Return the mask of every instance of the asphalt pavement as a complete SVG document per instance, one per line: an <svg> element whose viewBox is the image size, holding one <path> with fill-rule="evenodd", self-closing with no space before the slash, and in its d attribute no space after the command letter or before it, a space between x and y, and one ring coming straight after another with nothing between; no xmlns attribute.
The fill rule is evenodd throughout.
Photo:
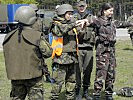
<svg viewBox="0 0 133 100"><path fill-rule="evenodd" d="M116 39L119 40L126 40L130 39L128 32L129 31L125 28L123 29L122 27L121 29L117 29L116 32ZM6 34L4 34L0 33L0 52L2 49L2 45L4 38Z"/></svg>

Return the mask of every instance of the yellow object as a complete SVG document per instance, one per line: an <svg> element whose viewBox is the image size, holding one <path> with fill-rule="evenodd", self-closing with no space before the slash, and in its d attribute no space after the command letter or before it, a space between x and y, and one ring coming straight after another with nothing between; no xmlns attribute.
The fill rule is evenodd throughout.
<svg viewBox="0 0 133 100"><path fill-rule="evenodd" d="M78 37L78 33L76 29L77 28L73 28L74 33L75 31L76 36L76 40L77 46L76 51L77 49L77 56L78 54L78 43L79 45Z"/></svg>
<svg viewBox="0 0 133 100"><path fill-rule="evenodd" d="M55 55L60 56L62 54L63 48L63 37L64 36L60 37L53 35L52 46L53 49L52 58L53 59ZM62 24L58 21L54 21L55 23L60 24Z"/></svg>
<svg viewBox="0 0 133 100"><path fill-rule="evenodd" d="M60 56L62 54L63 48L63 37L53 36L52 45L53 51L52 56L52 60L54 58L55 54L58 56Z"/></svg>

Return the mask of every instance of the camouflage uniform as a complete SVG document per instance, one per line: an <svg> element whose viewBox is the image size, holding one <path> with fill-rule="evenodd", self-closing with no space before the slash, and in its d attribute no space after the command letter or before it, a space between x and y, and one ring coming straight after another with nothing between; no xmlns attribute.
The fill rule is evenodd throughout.
<svg viewBox="0 0 133 100"><path fill-rule="evenodd" d="M62 86L65 82L66 95L66 99L68 100L72 100L74 99L75 89L75 83L76 85L75 78L75 67L76 67L78 63L76 49L76 40L75 33L73 33L73 30L72 30L74 26L70 21L68 23L64 18L60 17L57 17L57 15L54 19L54 21L57 21L61 22L61 24L55 23L53 22L52 28L51 29L52 33L57 36L63 36L63 51L61 55L62 56L57 56L56 54L52 62L56 63L53 69L53 78L55 79L55 83L53 84L52 85L52 92L51 90L52 95L51 99L53 100L57 100L59 99L59 95L61 91Z"/></svg>
<svg viewBox="0 0 133 100"><path fill-rule="evenodd" d="M38 58L41 54L38 50L39 50L38 46L35 42L39 41L41 35L39 32L35 31L32 30L34 29L24 29L22 33L21 32L21 37L25 37L23 38L21 38L21 42L19 44L18 39L18 29L15 30L7 34L3 43L3 47L5 59L5 63L7 72L8 79L12 80L12 86L11 95L10 95L12 99L13 100L19 99L24 100L24 99L28 93L29 98L34 98L38 98L38 100L42 100L43 98L43 87L42 80L43 72L42 70L43 68L41 64L41 60L42 59ZM30 46L29 46L28 41L29 43L34 44ZM33 96L31 97L31 93L30 95L31 92ZM26 40L27 42L25 42L25 38ZM36 46L34 46L35 43ZM32 58L29 57L31 56ZM20 87L20 92L19 90ZM29 99L32 100L34 99ZM39 35L36 35L37 34ZM33 37L34 36L36 37Z"/></svg>
<svg viewBox="0 0 133 100"><path fill-rule="evenodd" d="M81 72L83 68L83 90L84 94L88 94L88 87L90 87L90 82L91 74L93 66L93 48L95 40L95 34L93 30L94 29L90 27L86 27L83 29L77 28L78 30L79 35L78 33L79 43L78 45L79 49L79 58L78 56L79 63L79 67L76 67L76 72L77 70L76 74L77 86L77 94L78 94L82 83L80 82L82 82L81 79L82 79L81 76ZM90 14L89 13L86 9L85 12L81 14L77 11L74 15L75 19L79 20L84 19L86 19L91 20L93 16Z"/></svg>
<svg viewBox="0 0 133 100"><path fill-rule="evenodd" d="M11 82L12 86L12 90L10 94L11 100L25 100L27 93L28 95L28 99L31 100L43 100L44 92L43 86L42 77L40 77L36 78L23 80L12 80Z"/></svg>
<svg viewBox="0 0 133 100"><path fill-rule="evenodd" d="M37 31L42 32L43 31L42 27L43 29L42 24L42 22L40 18L37 18L37 20L32 26L33 29ZM45 66L45 74L44 72L46 79L46 81L51 82L52 80L50 77L50 72L47 66ZM45 39L46 37L46 36L43 32Z"/></svg>
<svg viewBox="0 0 133 100"><path fill-rule="evenodd" d="M132 44L133 47L133 27L130 27L128 30L128 32L130 35L131 40ZM132 22L133 24L133 15L129 17L127 21L130 22Z"/></svg>
<svg viewBox="0 0 133 100"><path fill-rule="evenodd" d="M43 24L43 20L42 16L43 18L43 13L39 10L36 4L30 4L29 6L33 8L36 13L37 20L36 21L32 26L33 29L40 32L44 33L44 36L47 40L47 36L46 35L49 33L45 33L47 34L45 35L44 29L43 31L44 28ZM46 79L47 82L52 82L53 81L50 77L50 73L47 66L45 66L45 74L44 72Z"/></svg>
<svg viewBox="0 0 133 100"><path fill-rule="evenodd" d="M104 19L104 17L100 17L94 21L96 30L96 76L94 84L94 95L100 95L100 93L103 87L103 83L105 82L105 93L108 95L112 95L113 91L113 86L115 79L115 71L116 65L115 50L116 34L116 26L117 28L122 27L128 27L132 25L132 24L127 22L113 21L111 19L109 20Z"/></svg>
<svg viewBox="0 0 133 100"><path fill-rule="evenodd" d="M7 34L3 42L3 46L5 61L6 70L8 79L11 80L12 87L11 91L10 96L12 100L24 100L27 94L30 100L42 100L44 99L43 92L44 92L43 88L42 77L44 72L43 70L45 65L42 65L42 59L45 60L44 58L50 57L52 52L49 54L46 53L47 49L45 45L45 42L41 32L36 31L32 29L30 25L35 22L36 19L34 10L31 8L27 6L22 6L16 11L15 20L20 22L22 22L18 24L18 28Z"/></svg>

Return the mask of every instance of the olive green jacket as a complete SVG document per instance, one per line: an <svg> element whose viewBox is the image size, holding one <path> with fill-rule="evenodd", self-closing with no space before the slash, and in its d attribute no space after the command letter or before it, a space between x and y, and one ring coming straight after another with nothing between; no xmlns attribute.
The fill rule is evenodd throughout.
<svg viewBox="0 0 133 100"><path fill-rule="evenodd" d="M36 22L32 25L32 27L34 30L42 32L42 23L40 18L38 18Z"/></svg>
<svg viewBox="0 0 133 100"><path fill-rule="evenodd" d="M54 63L63 64L67 65L66 64L78 63L77 56L77 52L76 48L77 46L76 39L76 35L73 31L74 26L75 28L75 23L70 21L66 21L64 18L60 17L56 16L58 17L54 17L53 22L53 24L51 28L51 33L52 31L53 35L60 37L64 36L63 37L63 51L61 55L62 56L58 56L56 55L53 60ZM58 23L54 22L56 21L60 22Z"/></svg>
<svg viewBox="0 0 133 100"><path fill-rule="evenodd" d="M79 33L78 36L79 40L79 44L78 47L93 47L95 42L95 35L94 28L90 27L85 27L82 29L79 27L77 27L78 33ZM80 20L85 19L91 20L95 17L93 15L89 14L90 13L86 10L85 12L81 14L77 11L75 11L74 16L74 17L76 20Z"/></svg>
<svg viewBox="0 0 133 100"><path fill-rule="evenodd" d="M38 77L42 75L43 75L42 68L41 69L42 64L41 63L42 59L39 58L43 57L44 58L46 56L42 54L45 53L45 47L44 49L42 44L42 46L39 45L44 43L40 43L41 33L30 28L25 27L21 33L22 34L18 35L18 29L16 29L6 35L5 40L4 38L3 46L5 61L5 63L7 74L8 79L14 80L25 79L29 79Z"/></svg>
<svg viewBox="0 0 133 100"><path fill-rule="evenodd" d="M64 18L60 17L55 17L53 23L53 27L52 25L51 30L54 36L55 35L61 37L63 36L63 53L70 52L76 52L76 36L74 32L73 31L74 25L75 24L70 21L67 22ZM54 22L56 21L60 22L58 23Z"/></svg>

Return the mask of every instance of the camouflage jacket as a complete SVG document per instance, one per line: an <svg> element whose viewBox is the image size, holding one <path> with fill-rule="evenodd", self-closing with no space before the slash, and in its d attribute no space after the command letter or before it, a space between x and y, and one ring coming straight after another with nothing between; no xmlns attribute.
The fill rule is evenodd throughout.
<svg viewBox="0 0 133 100"><path fill-rule="evenodd" d="M94 31L92 27L85 27L82 29L79 27L77 27L78 33L79 33L78 36L79 40L79 44L78 47L93 47L95 42L95 35ZM90 12L86 10L85 12L81 14L77 11L75 11L74 16L75 19L77 20L86 19L91 20L95 17L89 13Z"/></svg>
<svg viewBox="0 0 133 100"><path fill-rule="evenodd" d="M93 21L95 22L93 23L95 28L96 34L96 43L101 43L99 42L106 44L112 43L111 44L113 43L113 45L116 41L116 28L123 28L128 27L133 25L132 23L120 21L113 21L110 19L111 20L107 20L102 16L100 17L99 17Z"/></svg>
<svg viewBox="0 0 133 100"><path fill-rule="evenodd" d="M76 52L77 52L76 49L76 36L74 32L73 31L74 26L75 24L69 21L68 23L64 18L62 18L57 16L53 18L53 23L51 27L51 29L50 29L54 36L55 35L61 37L63 36L63 54L62 52L61 56L55 56L53 60L53 62L55 62L61 64L65 64L78 63ZM54 22L55 21L61 22L59 23Z"/></svg>
<svg viewBox="0 0 133 100"><path fill-rule="evenodd" d="M71 21L67 21L63 18L59 17L55 16L57 17L54 17L52 26L51 27L51 31L53 34L54 35L61 37L63 36L63 51L64 53L69 52L76 52L76 36L74 32L73 33L74 23L69 22ZM56 21L60 22L58 23L54 22Z"/></svg>
<svg viewBox="0 0 133 100"><path fill-rule="evenodd" d="M8 79L14 80L25 79L29 79L38 77L42 75L42 57L44 61L46 56L45 52L46 50L46 49L44 45L43 37L40 35L43 33L33 30L32 28L28 27L24 27L24 28L20 34L18 28L7 34L4 40L3 44L3 48L5 60L5 63L7 74ZM49 56L51 56L50 54ZM52 51L51 52L52 54Z"/></svg>

